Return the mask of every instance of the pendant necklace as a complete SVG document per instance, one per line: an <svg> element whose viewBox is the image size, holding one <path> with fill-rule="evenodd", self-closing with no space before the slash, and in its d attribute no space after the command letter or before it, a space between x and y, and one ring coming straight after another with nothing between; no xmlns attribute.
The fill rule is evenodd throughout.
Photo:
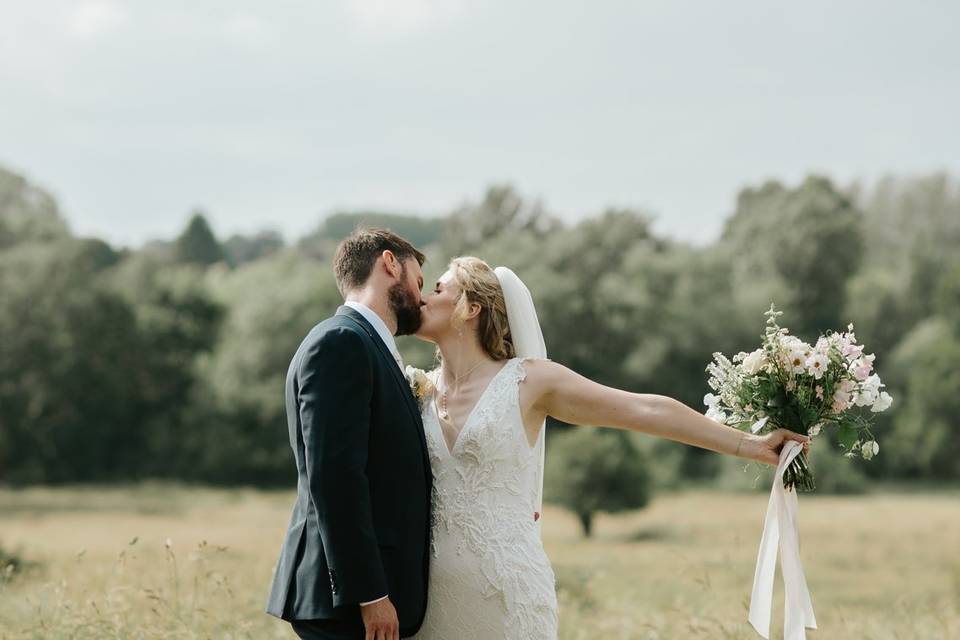
<svg viewBox="0 0 960 640"><path fill-rule="evenodd" d="M441 393L439 411L438 411L440 418L448 422L455 427L450 417L447 407L447 395L448 385L444 383L444 387ZM459 382L466 377L481 365L485 361L481 359L466 372L458 376L455 375L453 384L459 389ZM440 378L443 379L442 373Z"/></svg>

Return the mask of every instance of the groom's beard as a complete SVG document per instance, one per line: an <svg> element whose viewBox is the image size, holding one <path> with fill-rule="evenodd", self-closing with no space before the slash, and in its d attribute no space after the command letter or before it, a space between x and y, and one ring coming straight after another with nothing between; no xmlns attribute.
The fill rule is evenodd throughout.
<svg viewBox="0 0 960 640"><path fill-rule="evenodd" d="M419 300L401 283L397 283L388 290L388 303L397 320L396 336L411 335L417 332L422 324Z"/></svg>

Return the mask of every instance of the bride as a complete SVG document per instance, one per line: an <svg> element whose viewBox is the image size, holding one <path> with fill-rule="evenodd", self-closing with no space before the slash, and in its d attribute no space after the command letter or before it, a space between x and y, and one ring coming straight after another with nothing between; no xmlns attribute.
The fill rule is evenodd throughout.
<svg viewBox="0 0 960 640"><path fill-rule="evenodd" d="M540 540L540 523L545 420L548 415L570 424L600 425L642 432L727 454L776 465L781 447L788 438L807 443L805 437L783 429L759 437L720 424L667 396L631 393L597 384L548 359L530 293L513 272L472 257L455 258L421 306L422 323L417 337L437 344L441 365L427 375L431 382L422 415L434 480L432 554L426 618L417 637L423 640L510 639L551 639L557 637L558 619L554 574Z"/></svg>

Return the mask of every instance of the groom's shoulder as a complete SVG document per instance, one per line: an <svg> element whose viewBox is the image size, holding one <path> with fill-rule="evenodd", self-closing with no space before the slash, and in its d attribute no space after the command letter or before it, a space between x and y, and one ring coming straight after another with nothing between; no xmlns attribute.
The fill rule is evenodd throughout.
<svg viewBox="0 0 960 640"><path fill-rule="evenodd" d="M355 347L366 346L368 335L347 315L334 315L315 325L303 340L302 347L308 349L322 345L326 346Z"/></svg>

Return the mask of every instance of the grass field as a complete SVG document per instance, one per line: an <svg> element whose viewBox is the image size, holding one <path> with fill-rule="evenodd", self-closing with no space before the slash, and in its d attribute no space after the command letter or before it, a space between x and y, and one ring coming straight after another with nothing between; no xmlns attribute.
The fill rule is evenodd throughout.
<svg viewBox="0 0 960 640"><path fill-rule="evenodd" d="M0 569L0 640L85 638L295 638L287 625L262 613L272 569L287 520L292 494L239 490L227 491L146 485L122 489L0 490L0 549L31 563L15 571ZM546 546L558 576L562 638L757 638L745 619L766 495L688 492L660 495L647 510L615 517L599 516L592 541L581 539L574 517L558 509L547 509L544 531ZM802 496L800 510L802 553L820 628L809 636L816 639L960 639L960 492L888 493L850 498ZM778 586L772 637L781 637L782 597Z"/></svg>

